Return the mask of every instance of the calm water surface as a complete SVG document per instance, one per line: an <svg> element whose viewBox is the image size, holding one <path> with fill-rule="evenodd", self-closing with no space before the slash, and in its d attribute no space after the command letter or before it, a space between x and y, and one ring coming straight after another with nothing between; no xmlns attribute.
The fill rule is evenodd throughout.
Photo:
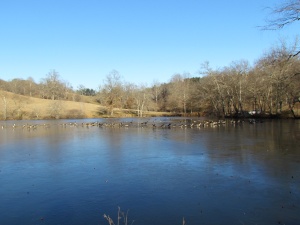
<svg viewBox="0 0 300 225"><path fill-rule="evenodd" d="M80 123L93 121L108 122L104 120L77 120L78 127L61 124L75 121L58 120L54 121L20 121L0 122L0 225L60 224L64 225L91 224L108 224L102 216L107 213L117 222L118 205L128 213L129 224L134 220L133 224L146 225L161 224L165 225L182 224L183 216L187 224L300 224L300 121L267 121L263 123L238 125L234 126L229 122L219 127L191 128L155 128L151 126L143 128L135 126L139 121L135 121L128 127L82 127ZM169 124L168 118L163 118L161 123L157 117L148 123ZM22 128L27 123L40 125L34 129ZM41 125L48 123L47 127Z"/></svg>

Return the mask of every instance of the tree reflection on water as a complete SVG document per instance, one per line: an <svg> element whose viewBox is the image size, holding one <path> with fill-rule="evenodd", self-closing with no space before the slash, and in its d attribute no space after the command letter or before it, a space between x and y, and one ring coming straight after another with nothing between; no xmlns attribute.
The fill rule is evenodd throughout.
<svg viewBox="0 0 300 225"><path fill-rule="evenodd" d="M0 196L1 200L0 211L6 212L0 216L1 224L19 224L21 219L23 224L43 223L54 224L93 224L106 223L103 214L115 215L118 206L130 210L130 217L138 224L177 224L184 218L188 224L258 224L278 223L295 224L300 220L298 210L300 197L299 182L300 166L299 138L300 128L299 121L267 121L257 124L245 122L237 125L227 121L223 125L198 127L189 125L200 119L164 118L138 120L130 119L98 120L100 124L131 123L131 126L93 126L93 120L27 121L28 125L37 122L38 126L34 129L24 128L24 121L6 122L0 130ZM157 124L187 124L187 126L165 127ZM139 126L145 121L149 121L147 126ZM153 123L159 125L154 128Z"/></svg>

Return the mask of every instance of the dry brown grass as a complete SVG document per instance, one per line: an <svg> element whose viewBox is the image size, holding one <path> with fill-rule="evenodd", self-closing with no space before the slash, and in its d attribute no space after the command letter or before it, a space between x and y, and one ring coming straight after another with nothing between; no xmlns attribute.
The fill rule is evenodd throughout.
<svg viewBox="0 0 300 225"><path fill-rule="evenodd" d="M111 117L111 115L107 114L107 110L106 107L102 106L97 103L93 97L82 96L82 102L68 101L58 100L54 100L43 99L19 95L10 92L0 91L0 120L5 119L5 114L4 109L5 101L7 106L6 115L6 119L10 120L25 119L42 119L65 118L90 118ZM121 110L115 109L113 117L135 117L136 115L135 110ZM171 113L145 112L143 116L171 116Z"/></svg>
<svg viewBox="0 0 300 225"><path fill-rule="evenodd" d="M43 99L31 97L26 96L18 95L8 92L0 91L0 105L2 110L0 112L0 119L3 119L4 113L4 99L5 97L7 108L7 119L49 119L53 117L51 114L51 108L52 110L56 104L57 110L60 118L92 118L99 117L99 109L103 107L98 104L81 102L67 101L60 100L58 101L54 100Z"/></svg>
<svg viewBox="0 0 300 225"><path fill-rule="evenodd" d="M122 212L120 207L118 207L118 208L117 225L120 225L120 221L122 225L128 225L129 221L128 220L128 209L125 215L125 212ZM109 225L116 225L113 220L109 215L104 214L104 217L107 221ZM133 220L130 225L132 225L134 222L134 220Z"/></svg>
<svg viewBox="0 0 300 225"><path fill-rule="evenodd" d="M118 224L115 224L113 220L110 216L105 214L103 215L105 219L108 223L109 225L121 225L119 224L127 225L129 224L128 215L128 211L129 213L128 209L126 213L121 211L121 208L119 207L118 206L117 223ZM184 216L182 220L182 225L186 225L186 222ZM131 225L136 221L132 220L130 224Z"/></svg>

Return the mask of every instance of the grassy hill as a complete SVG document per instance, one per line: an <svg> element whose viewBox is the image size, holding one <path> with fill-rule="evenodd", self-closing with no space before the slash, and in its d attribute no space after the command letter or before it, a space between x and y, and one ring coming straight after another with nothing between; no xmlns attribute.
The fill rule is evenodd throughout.
<svg viewBox="0 0 300 225"><path fill-rule="evenodd" d="M1 108L0 115L0 119L18 119L40 119L63 118L91 118L99 116L99 111L101 108L101 106L96 104L90 103L69 101L41 99L37 98L19 95L10 92L0 91L0 95L1 99L0 102Z"/></svg>
<svg viewBox="0 0 300 225"><path fill-rule="evenodd" d="M43 99L19 95L10 92L0 91L0 120L17 120L40 119L50 119L73 118L90 118L111 117L105 113L107 112L106 108L97 103L93 97L83 96L82 95L81 102L58 100L53 100ZM136 116L135 110L122 110L114 109L114 117L131 117ZM145 116L161 116L172 115L167 113L145 112Z"/></svg>

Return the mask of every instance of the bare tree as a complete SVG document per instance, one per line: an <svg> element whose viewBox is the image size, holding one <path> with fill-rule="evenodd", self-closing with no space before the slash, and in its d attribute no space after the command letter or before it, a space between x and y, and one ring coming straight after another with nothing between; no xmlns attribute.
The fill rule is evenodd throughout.
<svg viewBox="0 0 300 225"><path fill-rule="evenodd" d="M122 103L122 107L128 109L134 109L135 107L135 101L134 97L136 89L136 85L132 83L128 82L128 83L123 84L123 88Z"/></svg>
<svg viewBox="0 0 300 225"><path fill-rule="evenodd" d="M42 95L47 98L54 100L60 99L65 97L66 90L67 88L64 82L61 81L59 77L59 73L57 71L53 70L52 69L42 81L43 88L42 89Z"/></svg>
<svg viewBox="0 0 300 225"><path fill-rule="evenodd" d="M197 94L197 100L199 101L200 109L203 113L208 114L214 113L214 114L218 116L222 114L222 109L221 104L222 100L220 96L220 93L215 83L217 78L213 77L218 75L216 74L210 73L210 74L202 78L200 83L199 81L195 94Z"/></svg>
<svg viewBox="0 0 300 225"><path fill-rule="evenodd" d="M246 91L247 87L248 87L247 80L249 69L248 61L242 60L241 61L233 62L231 66L229 68L225 68L225 70L230 79L227 80L229 81L227 84L228 90L231 90L228 93L230 97L236 113L240 113L242 116L244 113L244 104L246 95L247 94L243 92Z"/></svg>
<svg viewBox="0 0 300 225"><path fill-rule="evenodd" d="M170 86L172 85L165 83L163 83L160 87L160 91L158 99L158 102L159 110L164 111L166 111L168 108L168 100L171 92L170 91Z"/></svg>
<svg viewBox="0 0 300 225"><path fill-rule="evenodd" d="M5 81L1 79L0 80L0 89L6 91L8 91L8 86L9 86L7 81Z"/></svg>
<svg viewBox="0 0 300 225"><path fill-rule="evenodd" d="M80 84L79 86L78 84L77 91L80 95L84 95L84 92L86 88L84 85Z"/></svg>
<svg viewBox="0 0 300 225"><path fill-rule="evenodd" d="M134 96L136 108L138 116L139 117L143 117L143 113L145 108L146 108L146 104L148 103L149 99L149 95L148 90L144 85L140 85L135 87Z"/></svg>
<svg viewBox="0 0 300 225"><path fill-rule="evenodd" d="M299 114L296 115L296 113L294 111L295 104L298 102L300 102L300 80L298 77L294 76L292 79L292 81L290 84L290 86L286 93L286 96L289 109L294 118L299 117ZM300 64L298 61L298 69L300 69Z"/></svg>
<svg viewBox="0 0 300 225"><path fill-rule="evenodd" d="M300 20L300 1L298 0L285 0L283 3L272 8L270 8L271 10L271 14L269 18L267 20L267 25L266 25L261 28L265 29L272 30L280 29L288 25Z"/></svg>
<svg viewBox="0 0 300 225"><path fill-rule="evenodd" d="M171 90L171 94L169 98L169 103L174 110L176 111L181 110L182 113L185 114L187 113L187 104L190 96L189 87L189 74L186 73L182 75L180 74L176 74L172 76L171 81L171 87L170 85Z"/></svg>
<svg viewBox="0 0 300 225"><path fill-rule="evenodd" d="M202 69L200 73L206 75L202 80L198 89L198 93L201 92L202 98L205 102L204 106L205 105L210 105L206 107L216 115L219 116L224 116L227 114L231 114L234 108L237 113L238 111L237 103L235 103L235 97L233 94L235 88L238 84L238 82L230 80L232 74L230 69L225 67L223 70L214 70L210 67L208 62L202 63Z"/></svg>
<svg viewBox="0 0 300 225"><path fill-rule="evenodd" d="M36 87L35 87L36 85L33 78L32 77L28 77L26 81L28 92L30 97L34 95L33 94L35 91Z"/></svg>
<svg viewBox="0 0 300 225"><path fill-rule="evenodd" d="M16 94L20 94L24 95L25 91L25 87L24 83L22 79L14 78L16 79L11 80L9 83L9 91L14 93Z"/></svg>
<svg viewBox="0 0 300 225"><path fill-rule="evenodd" d="M110 111L110 113L112 116L114 112L114 108L118 107L122 107L123 84L121 80L121 77L118 71L114 70L107 75L103 85L99 87L100 91L100 93L99 91L101 101L104 105L108 106Z"/></svg>
<svg viewBox="0 0 300 225"><path fill-rule="evenodd" d="M247 90L245 98L248 103L251 111L254 111L255 113L265 111L265 104L263 97L264 89L268 86L267 84L267 80L261 72L259 68L253 68L249 73L249 75L247 79Z"/></svg>
<svg viewBox="0 0 300 225"><path fill-rule="evenodd" d="M266 79L265 94L264 93L265 98L264 101L266 101L269 107L270 113L281 114L282 110L284 104L288 105L287 94L288 92L290 96L292 98L296 97L297 92L292 92L291 89L295 88L294 85L299 78L300 72L299 61L298 57L290 58L291 52L294 51L296 44L291 47L287 46L285 42L281 42L281 45L273 48L269 52L259 59L256 65L256 68L259 68L261 76ZM292 99L288 100L292 102Z"/></svg>
<svg viewBox="0 0 300 225"><path fill-rule="evenodd" d="M159 102L158 102L161 89L161 84L157 81L156 80L154 81L153 82L151 90L152 98L155 103L155 110L158 110L159 106L158 105Z"/></svg>
<svg viewBox="0 0 300 225"><path fill-rule="evenodd" d="M285 0L283 3L272 8L269 9L271 10L270 17L266 19L267 25L260 27L264 30L276 30L281 29L300 20L300 0ZM290 54L290 58L291 57L298 55L300 52L298 49Z"/></svg>

